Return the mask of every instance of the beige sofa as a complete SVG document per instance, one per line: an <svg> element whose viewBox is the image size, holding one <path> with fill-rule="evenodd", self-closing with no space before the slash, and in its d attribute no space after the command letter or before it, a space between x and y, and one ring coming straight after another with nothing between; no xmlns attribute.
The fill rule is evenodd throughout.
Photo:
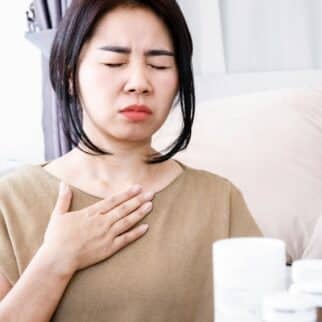
<svg viewBox="0 0 322 322"><path fill-rule="evenodd" d="M240 188L256 221L266 236L280 238L286 242L289 254L293 260L305 257L322 258L322 87L318 89L283 89L215 100L198 105L191 143L187 150L177 155L177 159L197 168L205 169L228 178ZM176 135L180 126L180 116L178 111L173 111L170 118L154 139L154 145L158 148L165 147Z"/></svg>

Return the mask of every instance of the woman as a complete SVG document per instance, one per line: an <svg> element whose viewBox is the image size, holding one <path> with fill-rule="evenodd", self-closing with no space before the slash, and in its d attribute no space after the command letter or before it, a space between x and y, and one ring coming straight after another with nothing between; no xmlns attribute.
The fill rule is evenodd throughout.
<svg viewBox="0 0 322 322"><path fill-rule="evenodd" d="M207 172L190 168L172 159L175 153L186 148L189 142L194 115L194 90L191 64L192 42L183 16L175 0L145 0L136 1L114 0L73 1L59 28L52 49L50 64L52 83L59 101L66 134L75 145L74 149L62 157L42 165L28 165L3 178L0 185L0 299L0 321L111 321L116 322L213 321L211 246L215 240L236 236L259 235L258 230L238 190L227 180ZM180 101L184 124L178 139L160 154L151 147L151 137L163 124L172 108Z"/></svg>

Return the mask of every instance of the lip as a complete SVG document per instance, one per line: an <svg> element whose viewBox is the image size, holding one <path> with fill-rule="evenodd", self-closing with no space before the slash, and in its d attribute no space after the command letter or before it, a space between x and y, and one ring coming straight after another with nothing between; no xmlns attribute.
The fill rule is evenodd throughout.
<svg viewBox="0 0 322 322"><path fill-rule="evenodd" d="M131 105L121 109L120 113L127 112L136 112L141 113L152 114L152 110L148 107L144 105Z"/></svg>
<svg viewBox="0 0 322 322"><path fill-rule="evenodd" d="M152 115L152 111L151 109L144 105L130 105L132 106L128 106L120 110L120 112L123 116L132 121L138 122L139 121L143 121L150 117L151 113Z"/></svg>

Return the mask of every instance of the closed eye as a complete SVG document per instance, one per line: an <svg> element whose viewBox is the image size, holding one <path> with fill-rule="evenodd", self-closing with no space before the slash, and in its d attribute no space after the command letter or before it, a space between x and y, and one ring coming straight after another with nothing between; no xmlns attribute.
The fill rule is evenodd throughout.
<svg viewBox="0 0 322 322"><path fill-rule="evenodd" d="M103 65L113 68L114 67L115 68L116 67L120 67L124 64L120 63L116 64L107 63Z"/></svg>
<svg viewBox="0 0 322 322"><path fill-rule="evenodd" d="M121 67L121 66L125 64L122 63L106 63L103 65L113 68ZM165 70L171 68L167 66L159 66L150 64L149 66L152 68L159 70Z"/></svg>
<svg viewBox="0 0 322 322"><path fill-rule="evenodd" d="M163 66L149 65L151 67L158 70L165 70L170 68L171 67Z"/></svg>

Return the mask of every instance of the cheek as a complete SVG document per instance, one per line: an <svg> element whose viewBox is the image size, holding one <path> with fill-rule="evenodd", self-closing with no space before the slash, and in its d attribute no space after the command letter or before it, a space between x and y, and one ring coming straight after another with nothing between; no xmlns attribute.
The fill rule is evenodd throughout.
<svg viewBox="0 0 322 322"><path fill-rule="evenodd" d="M158 101L162 103L161 104L162 108L160 108L159 121L163 122L164 123L168 116L173 105L175 97L176 97L178 90L178 77L176 73L170 73L166 75L163 75L162 81L159 82L159 97Z"/></svg>
<svg viewBox="0 0 322 322"><path fill-rule="evenodd" d="M92 66L89 66L85 65L79 69L79 82L81 89L84 94L89 93L91 93L96 90L100 88L104 82L104 76L106 79L106 76L98 69Z"/></svg>
<svg viewBox="0 0 322 322"><path fill-rule="evenodd" d="M178 76L176 72L172 73L170 73L163 75L160 79L160 93L163 97L167 99L168 103L173 100L177 93L179 87Z"/></svg>
<svg viewBox="0 0 322 322"><path fill-rule="evenodd" d="M106 75L94 66L88 66L83 65L79 70L78 77L83 108L86 112L92 119L97 121L106 119L109 109L105 107L109 106L109 87L105 85L110 83L106 79Z"/></svg>
<svg viewBox="0 0 322 322"><path fill-rule="evenodd" d="M91 93L95 86L93 85L96 83L95 76L91 69L86 67L87 66L83 66L79 68L78 78L81 95L83 100L86 105L88 105L88 101L91 97L90 93Z"/></svg>
<svg viewBox="0 0 322 322"><path fill-rule="evenodd" d="M81 95L84 103L88 109L95 109L106 110L106 108L102 109L102 105L109 105L114 96L115 90L112 86L116 84L116 82L111 81L112 77L105 71L103 66L93 66L84 66L79 69L79 75L78 73Z"/></svg>

